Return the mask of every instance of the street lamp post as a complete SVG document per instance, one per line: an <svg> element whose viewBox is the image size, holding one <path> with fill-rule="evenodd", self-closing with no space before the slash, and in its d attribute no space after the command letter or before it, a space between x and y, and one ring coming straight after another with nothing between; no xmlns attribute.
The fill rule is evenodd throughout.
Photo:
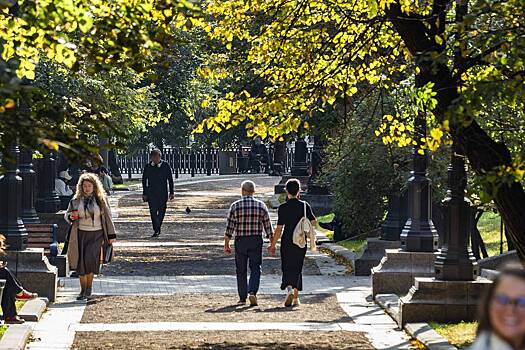
<svg viewBox="0 0 525 350"><path fill-rule="evenodd" d="M406 251L413 252L432 252L437 250L438 246L438 235L436 230L432 221L431 188L431 182L427 175L427 155L425 150L421 155L421 145L426 135L426 122L424 116L418 115L415 119L415 136L417 144L414 148L413 161L413 170L408 181L408 219L401 234L401 248Z"/></svg>
<svg viewBox="0 0 525 350"><path fill-rule="evenodd" d="M14 143L9 146L9 151L10 159L4 157L2 162L5 172L0 178L0 233L6 237L6 242L9 250L18 251L26 249L28 235L21 217L22 201L22 179L19 175L18 163L20 151L17 144Z"/></svg>
<svg viewBox="0 0 525 350"><path fill-rule="evenodd" d="M472 226L471 203L465 196L467 183L467 173L465 167L465 163L464 156L456 152L458 147L454 146L451 157L451 163L448 169L448 187L447 195L443 203L445 219L444 221L443 244L440 253L436 259L435 264L436 278L440 280L455 281L470 281L475 279L478 273L477 264L468 243L469 233Z"/></svg>
<svg viewBox="0 0 525 350"><path fill-rule="evenodd" d="M40 213L57 213L60 209L60 199L55 191L56 161L52 154L50 152L45 154L43 159L40 158L37 169L37 185L38 183L37 199L35 205L36 211Z"/></svg>
<svg viewBox="0 0 525 350"><path fill-rule="evenodd" d="M19 163L20 176L22 179L22 210L21 215L22 219L25 224L36 224L40 223L40 220L35 209L36 178L36 174L34 170L32 157L34 152L30 149L22 149L20 153L20 165Z"/></svg>

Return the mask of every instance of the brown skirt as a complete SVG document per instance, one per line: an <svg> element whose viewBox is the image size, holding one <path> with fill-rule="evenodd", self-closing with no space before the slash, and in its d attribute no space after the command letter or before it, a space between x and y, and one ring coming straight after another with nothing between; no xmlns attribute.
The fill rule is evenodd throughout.
<svg viewBox="0 0 525 350"><path fill-rule="evenodd" d="M78 257L79 257L77 269L78 275L84 275L92 273L99 274L100 268L101 249L104 238L103 230L89 231L78 230Z"/></svg>

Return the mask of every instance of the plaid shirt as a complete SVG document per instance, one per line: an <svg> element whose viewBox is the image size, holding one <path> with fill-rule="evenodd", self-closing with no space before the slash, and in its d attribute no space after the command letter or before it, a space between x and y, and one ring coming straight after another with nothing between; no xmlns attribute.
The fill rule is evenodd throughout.
<svg viewBox="0 0 525 350"><path fill-rule="evenodd" d="M227 226L225 235L231 238L234 234L238 237L245 236L251 236L262 235L264 229L267 237L272 237L273 232L268 210L265 204L261 201L256 199L251 196L243 196L242 198L231 205L229 215L228 214Z"/></svg>

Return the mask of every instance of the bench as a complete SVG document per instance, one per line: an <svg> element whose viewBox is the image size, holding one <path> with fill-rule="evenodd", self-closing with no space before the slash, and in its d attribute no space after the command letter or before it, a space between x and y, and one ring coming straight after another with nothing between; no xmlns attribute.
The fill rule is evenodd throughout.
<svg viewBox="0 0 525 350"><path fill-rule="evenodd" d="M28 239L27 244L28 248L44 248L45 255L52 258L58 256L59 250L58 243L56 237L58 225L54 224L27 224L25 225L28 235Z"/></svg>
<svg viewBox="0 0 525 350"><path fill-rule="evenodd" d="M50 263L58 268L59 277L64 277L69 273L69 269L66 256L61 254L60 253L57 238L58 224L27 224L25 225L28 235L27 248L44 248L44 253L48 258Z"/></svg>

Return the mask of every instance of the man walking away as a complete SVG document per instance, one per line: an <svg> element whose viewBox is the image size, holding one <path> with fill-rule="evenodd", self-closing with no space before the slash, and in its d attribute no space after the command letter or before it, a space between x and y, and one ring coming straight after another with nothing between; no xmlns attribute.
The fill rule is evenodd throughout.
<svg viewBox="0 0 525 350"><path fill-rule="evenodd" d="M161 227L165 214L168 200L174 200L174 188L172 172L169 164L161 159L161 153L159 149L153 149L150 154L150 162L145 166L142 177L143 193L143 201L148 202L154 232L152 237L158 237L161 231ZM169 186L169 198L168 195L168 184Z"/></svg>
<svg viewBox="0 0 525 350"><path fill-rule="evenodd" d="M241 186L242 198L231 205L227 221L227 226L225 235L224 250L225 254L231 254L230 240L234 237L235 243L235 260L236 266L237 286L239 297L238 305L244 305L249 295L250 306L257 306L257 293L259 288L260 282L262 260L263 230L265 231L267 236L271 238L273 232L268 210L265 204L261 201L254 198L255 188L255 184L251 181L244 181ZM250 267L250 278L247 284L247 267L248 263Z"/></svg>

